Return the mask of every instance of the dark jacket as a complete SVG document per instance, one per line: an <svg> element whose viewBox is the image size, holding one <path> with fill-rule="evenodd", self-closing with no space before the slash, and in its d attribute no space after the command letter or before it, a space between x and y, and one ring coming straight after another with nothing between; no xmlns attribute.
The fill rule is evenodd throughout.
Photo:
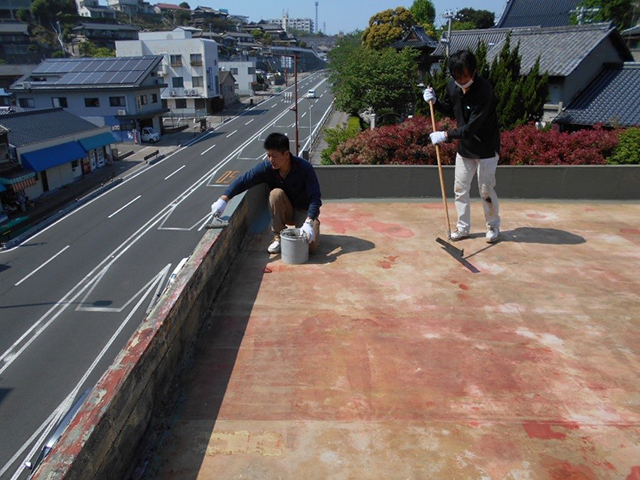
<svg viewBox="0 0 640 480"><path fill-rule="evenodd" d="M479 159L492 157L500 153L500 133L496 109L496 101L492 87L486 79L476 74L473 83L465 95L452 78L448 81L444 98L436 101L435 107L444 114L455 118L459 127L447 132L449 140L458 139L458 153L463 157Z"/></svg>
<svg viewBox="0 0 640 480"><path fill-rule="evenodd" d="M306 210L308 218L317 219L322 204L319 183L315 172L311 164L302 158L291 155L292 163L291 169L283 180L278 171L273 169L269 161L265 160L238 178L222 193L231 198L258 184L266 183L271 191L275 188L282 188L295 209Z"/></svg>

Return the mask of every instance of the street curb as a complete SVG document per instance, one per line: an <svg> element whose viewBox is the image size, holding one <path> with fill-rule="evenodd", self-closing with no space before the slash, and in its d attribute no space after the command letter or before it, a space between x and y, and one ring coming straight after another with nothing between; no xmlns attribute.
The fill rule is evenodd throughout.
<svg viewBox="0 0 640 480"><path fill-rule="evenodd" d="M163 402L176 374L180 369L186 353L195 343L202 323L206 318L228 271L240 251L242 241L254 220L265 206L267 195L266 188L262 186L250 190L244 195L226 228L207 231L172 285L168 288L92 391L33 478L38 480L63 478L70 480L128 478L134 459L143 445L143 438L154 416L163 406Z"/></svg>
<svg viewBox="0 0 640 480"><path fill-rule="evenodd" d="M121 178L115 178L106 185L102 186L83 197L77 199L50 216L41 221L33 227L14 238L4 243L4 249L9 249L20 244L32 236L51 225L66 215L112 188L123 181Z"/></svg>

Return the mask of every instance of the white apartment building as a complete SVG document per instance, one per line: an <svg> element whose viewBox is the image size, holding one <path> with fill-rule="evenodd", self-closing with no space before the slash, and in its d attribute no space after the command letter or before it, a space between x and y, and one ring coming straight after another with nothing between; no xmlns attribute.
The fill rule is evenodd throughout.
<svg viewBox="0 0 640 480"><path fill-rule="evenodd" d="M288 32L293 29L310 33L314 33L314 21L309 18L289 18L285 12L281 19L273 19L265 20L266 23L275 24L281 25L284 30Z"/></svg>
<svg viewBox="0 0 640 480"><path fill-rule="evenodd" d="M140 32L138 41L116 41L116 56L162 55L163 59L158 72L161 82L169 85L161 91L162 103L174 113L189 116L198 116L212 113L212 102L220 97L218 54L218 44L212 40L192 37L193 33L200 30L189 27L178 27L172 31L154 32Z"/></svg>
<svg viewBox="0 0 640 480"><path fill-rule="evenodd" d="M257 62L254 58L253 60L243 61L222 61L219 63L221 71L227 71L231 73L236 80L237 88L236 93L241 96L244 95L253 95L252 83L257 82L256 66Z"/></svg>

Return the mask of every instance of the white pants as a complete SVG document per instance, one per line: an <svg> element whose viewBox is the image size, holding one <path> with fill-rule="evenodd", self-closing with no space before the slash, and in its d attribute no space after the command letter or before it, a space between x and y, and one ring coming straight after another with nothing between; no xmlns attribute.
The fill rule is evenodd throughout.
<svg viewBox="0 0 640 480"><path fill-rule="evenodd" d="M454 188L456 209L458 214L457 229L466 232L470 232L470 188L474 175L477 170L479 191L482 199L486 224L487 228L492 227L500 227L499 204L495 189L495 173L499 158L497 154L493 157L481 159L470 159L457 154L455 165L455 181Z"/></svg>

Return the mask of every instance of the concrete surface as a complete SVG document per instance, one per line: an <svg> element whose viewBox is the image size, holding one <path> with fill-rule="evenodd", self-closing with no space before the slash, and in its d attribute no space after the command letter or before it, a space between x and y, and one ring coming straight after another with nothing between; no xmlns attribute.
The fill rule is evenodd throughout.
<svg viewBox="0 0 640 480"><path fill-rule="evenodd" d="M480 202L472 207L472 238L459 243L467 255L461 262L448 255L433 239L444 231L441 204L436 201L377 202L327 202L322 208L321 250L305 265L288 265L265 252L271 237L267 231L251 236L244 255L239 256L208 319L210 327L201 337L195 359L181 385L183 400L177 411L166 413L163 443L149 446L149 457L140 465L137 478L172 479L247 478L263 479L290 478L587 479L640 478L640 207L637 203L504 201L501 205L503 224L502 240L493 246L484 243Z"/></svg>

